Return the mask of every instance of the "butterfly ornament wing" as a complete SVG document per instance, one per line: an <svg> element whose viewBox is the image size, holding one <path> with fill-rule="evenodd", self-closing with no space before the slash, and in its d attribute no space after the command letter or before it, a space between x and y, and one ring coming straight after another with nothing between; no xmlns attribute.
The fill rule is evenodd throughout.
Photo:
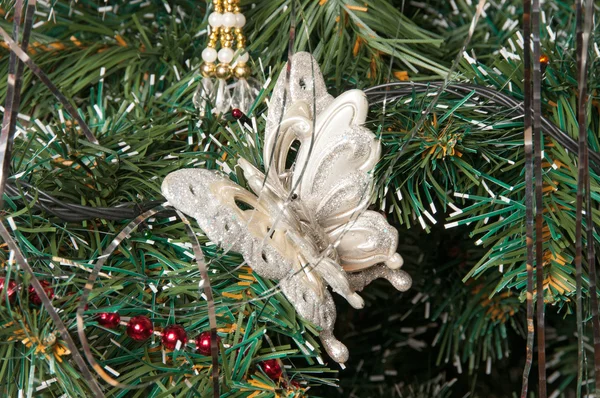
<svg viewBox="0 0 600 398"><path fill-rule="evenodd" d="M297 53L291 60L288 71L280 75L271 99L264 140L264 173L244 159L237 161L252 192L244 189L219 172L199 169L186 169L169 174L163 182L162 191L169 204L194 218L210 240L228 250L239 252L258 275L279 281L280 288L302 317L321 327L320 337L327 352L336 362L343 363L348 359L348 350L333 334L336 310L327 285L359 309L364 304L357 292L376 278L386 278L400 291L410 288L411 278L399 268L403 259L396 253L398 233L378 212L366 210L372 198L373 170L380 157L380 145L373 133L363 126L367 112L367 100L360 90L352 90L334 98L327 93L325 83L314 58L309 53ZM295 154L295 160L290 168L287 160Z"/></svg>

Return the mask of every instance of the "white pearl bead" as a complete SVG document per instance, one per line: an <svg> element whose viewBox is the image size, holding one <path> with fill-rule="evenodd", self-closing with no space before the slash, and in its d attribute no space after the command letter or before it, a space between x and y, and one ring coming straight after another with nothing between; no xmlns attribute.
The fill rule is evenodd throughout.
<svg viewBox="0 0 600 398"><path fill-rule="evenodd" d="M221 63L230 63L233 59L234 53L232 49L228 48L223 48L219 50L218 54L218 58Z"/></svg>
<svg viewBox="0 0 600 398"><path fill-rule="evenodd" d="M224 13L221 21L223 26L226 27L234 27L234 26L236 23L236 19L235 14L234 14L230 12L226 12L228 13Z"/></svg>
<svg viewBox="0 0 600 398"><path fill-rule="evenodd" d="M248 62L249 58L249 54L246 52L243 53L238 55L236 59L236 63L238 63L243 64Z"/></svg>
<svg viewBox="0 0 600 398"><path fill-rule="evenodd" d="M212 12L209 16L208 22L213 28L215 27L219 27L222 25L223 21L223 14L215 12Z"/></svg>
<svg viewBox="0 0 600 398"><path fill-rule="evenodd" d="M208 63L213 63L216 61L217 57L217 52L214 48L206 47L202 52L202 60Z"/></svg>
<svg viewBox="0 0 600 398"><path fill-rule="evenodd" d="M240 13L236 14L235 15L236 20L235 23L235 27L240 28L241 28L245 25L246 21L246 19L244 15Z"/></svg>

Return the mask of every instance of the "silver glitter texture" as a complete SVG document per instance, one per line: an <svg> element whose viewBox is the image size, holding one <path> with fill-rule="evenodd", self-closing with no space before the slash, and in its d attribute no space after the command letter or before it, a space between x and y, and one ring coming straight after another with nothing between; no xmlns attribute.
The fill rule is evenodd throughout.
<svg viewBox="0 0 600 398"><path fill-rule="evenodd" d="M344 363L348 358L348 349L332 335L337 312L327 285L356 308L363 308L364 302L357 293L376 278L387 278L400 292L409 289L412 281L406 272L400 270L403 260L396 252L398 233L381 214L366 209L372 197L373 170L380 157L380 145L373 133L364 127L368 106L364 93L353 89L335 99L327 93L323 78L314 57L307 53L298 53L292 57L289 75L284 71L279 77L271 99L263 147L268 177L248 161L240 158L237 164L243 171L251 192L232 182L223 173L199 169L186 169L169 174L162 183L163 194L170 204L195 219L208 238L228 251L238 251L258 275L279 281L279 287L301 316L321 328L320 338L328 354L337 362ZM291 148L296 141L300 143L293 167L287 170L286 161Z"/></svg>

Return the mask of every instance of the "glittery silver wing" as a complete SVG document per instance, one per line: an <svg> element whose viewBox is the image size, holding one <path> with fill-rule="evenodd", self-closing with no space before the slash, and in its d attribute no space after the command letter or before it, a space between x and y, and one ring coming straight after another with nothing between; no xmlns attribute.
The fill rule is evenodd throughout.
<svg viewBox="0 0 600 398"><path fill-rule="evenodd" d="M348 359L348 349L332 335L336 314L334 302L322 279L326 279L333 289L357 306L363 302L350 285L339 265L329 258L320 256L318 249L311 240L302 235L300 227L292 214L282 210L284 206L268 187L263 187L259 198L231 181L220 172L198 169L184 169L169 174L162 183L162 192L169 204L196 219L200 227L210 240L228 250L239 252L258 275L280 281L280 288L302 317L322 328L320 337L326 350L335 361L342 363ZM240 163L249 179L249 183L258 192L262 174L247 162L242 159Z"/></svg>
<svg viewBox="0 0 600 398"><path fill-rule="evenodd" d="M336 242L340 263L346 271L358 271L382 262L395 269L402 265L402 258L396 253L397 243L397 231L379 214L366 210L372 198L373 169L379 160L381 150L380 145L374 134L364 126L369 104L361 90L351 90L334 99L327 93L324 81L318 66L311 54L299 53L292 58L289 76L284 71L280 76L272 96L265 136L264 159L271 162L269 169L269 182L286 197L293 189L298 198L298 213L303 222L321 228L327 236L327 242ZM286 169L286 162L295 142L299 142L293 170Z"/></svg>
<svg viewBox="0 0 600 398"><path fill-rule="evenodd" d="M317 63L309 53L300 52L294 55L290 61L292 66L280 74L269 103L269 111L264 135L263 158L269 179L275 184L281 184L289 190L289 180L286 176L286 164L292 145L296 141L303 141L312 134L314 117L314 113L319 114L333 101L333 97L328 94L324 80Z"/></svg>
<svg viewBox="0 0 600 398"><path fill-rule="evenodd" d="M295 259L295 250L289 246L288 241L285 237L285 229L282 223L281 228L268 237L266 244L262 241L272 225L274 214L254 195L233 182L226 176L220 172L201 169L184 169L169 174L162 183L162 192L169 204L186 214L196 219L200 227L211 241L227 250L239 252L258 274L267 278L279 280L285 277L289 272Z"/></svg>

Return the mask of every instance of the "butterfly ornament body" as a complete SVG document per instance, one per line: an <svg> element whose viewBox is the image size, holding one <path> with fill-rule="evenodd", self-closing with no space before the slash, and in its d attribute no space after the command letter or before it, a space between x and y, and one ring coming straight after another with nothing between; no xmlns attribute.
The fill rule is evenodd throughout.
<svg viewBox="0 0 600 398"><path fill-rule="evenodd" d="M218 171L199 169L184 169L169 174L162 183L162 191L169 204L196 219L200 227L210 240L228 250L239 252L257 275L279 281L278 286L302 317L320 327L320 337L324 347L333 360L345 363L349 355L347 347L332 335L337 311L327 286L343 297L355 308L363 308L364 302L357 293L376 278L387 278L399 291L406 291L411 285L411 276L399 269L404 261L397 252L398 233L379 212L366 210L372 199L373 170L380 157L381 147L374 134L363 125L367 117L368 103L361 90L351 90L334 99L327 92L323 77L314 58L309 53L297 53L279 77L270 102L263 147L264 173L245 159L237 160L250 189L246 190ZM295 162L289 167L289 158L295 154Z"/></svg>

